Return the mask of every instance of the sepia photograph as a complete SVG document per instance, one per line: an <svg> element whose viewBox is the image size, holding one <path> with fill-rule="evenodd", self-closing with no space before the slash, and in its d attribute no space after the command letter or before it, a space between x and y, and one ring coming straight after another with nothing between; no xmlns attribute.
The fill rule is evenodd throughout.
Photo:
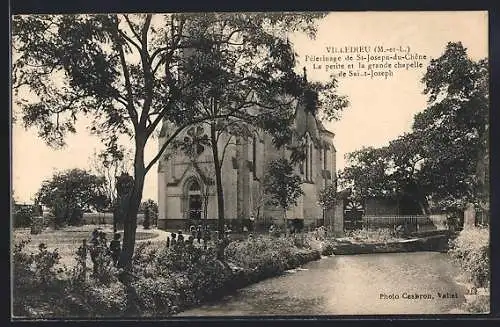
<svg viewBox="0 0 500 327"><path fill-rule="evenodd" d="M488 11L382 11L284 12L219 12L24 14L11 16L10 54L11 122L11 320L160 319L199 317L316 317L392 315L484 315L490 313L490 187Z"/></svg>

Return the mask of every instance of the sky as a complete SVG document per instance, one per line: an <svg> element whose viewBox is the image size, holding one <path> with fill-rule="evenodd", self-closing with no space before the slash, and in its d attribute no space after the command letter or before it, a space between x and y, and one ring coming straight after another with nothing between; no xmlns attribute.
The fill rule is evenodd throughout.
<svg viewBox="0 0 500 327"><path fill-rule="evenodd" d="M383 78L350 77L338 78L338 93L348 96L350 104L341 115L338 121L324 123L327 128L335 133L335 144L337 151L337 169L341 169L345 166L344 155L365 146L382 146L403 133L410 131L413 117L416 113L425 109L427 97L423 93L423 85L420 81L431 58L437 58L442 54L448 41L460 41L468 50L469 56L475 60L488 57L488 23L487 12L340 12L330 13L319 22L316 38L312 39L302 34L291 35L290 39L298 56L298 69L306 67L308 80L327 81L330 74L323 69L314 69L313 62L306 60L306 56L311 57L329 55L325 47L368 46L382 45L386 48L410 47L410 54L426 55L422 68L395 71L393 77ZM74 168L89 169L89 160L94 152L103 148L98 139L90 135L86 125L87 121L83 120L77 124L77 133L66 138L67 147L59 150L52 149L39 139L35 130L25 130L19 123L12 126L12 184L16 201L30 203L43 181L50 178L54 172ZM156 167L152 168L146 179L143 199L157 200L157 184ZM149 141L146 151L146 158L151 160L158 148L156 139Z"/></svg>

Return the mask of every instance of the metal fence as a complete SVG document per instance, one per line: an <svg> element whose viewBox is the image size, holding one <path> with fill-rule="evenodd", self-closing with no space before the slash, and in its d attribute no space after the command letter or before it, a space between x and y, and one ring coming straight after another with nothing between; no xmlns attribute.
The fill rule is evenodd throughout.
<svg viewBox="0 0 500 327"><path fill-rule="evenodd" d="M362 222L363 228L367 229L386 228L395 228L398 226L403 226L408 229L418 231L424 228L427 229L434 225L432 221L429 216L423 215L409 215L379 216L372 216L366 215L362 217Z"/></svg>

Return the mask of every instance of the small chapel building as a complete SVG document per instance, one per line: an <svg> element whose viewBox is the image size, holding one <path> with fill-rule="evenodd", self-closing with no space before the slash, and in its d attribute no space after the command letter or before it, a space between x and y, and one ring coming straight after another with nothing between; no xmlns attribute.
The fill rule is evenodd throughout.
<svg viewBox="0 0 500 327"><path fill-rule="evenodd" d="M273 144L271 136L257 129L252 136L227 145L222 165L222 179L226 224L241 226L241 222L251 220L254 226L261 226L266 223L282 224L283 213L281 209L265 203L262 184L268 163L281 157L289 159L290 151L285 146L278 150ZM199 149L197 159L193 160L180 151L161 159L158 166L158 201L159 207L158 228L171 230L186 229L193 225L205 224L216 226L218 213L216 188L214 181L212 152L209 146ZM336 220L334 210L325 211L318 203L318 194L325 186L336 182L336 150L334 144L334 133L326 129L317 117L311 113L300 102L296 104L294 127L296 134L306 142L306 156L304 161L296 165L296 174L302 177L303 195L298 199L297 204L287 212L287 219L302 220L304 227L324 225L339 233L343 232L343 216ZM207 133L201 125L186 130L177 137L182 140L186 135L196 133ZM159 140L160 148L167 138L166 131L169 123L164 121ZM227 140L221 137L221 150Z"/></svg>

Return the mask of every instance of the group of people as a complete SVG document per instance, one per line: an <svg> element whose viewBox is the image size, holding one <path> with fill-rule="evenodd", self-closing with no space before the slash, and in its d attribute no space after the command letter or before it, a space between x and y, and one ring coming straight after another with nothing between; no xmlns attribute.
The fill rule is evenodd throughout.
<svg viewBox="0 0 500 327"><path fill-rule="evenodd" d="M121 252L121 235L118 233L114 233L113 238L108 244L106 237L106 233L101 230L95 229L92 233L90 239L89 245L90 251L90 256L92 261L94 265L94 271L97 266L97 262L99 254L109 255L111 258L114 265L117 267Z"/></svg>
<svg viewBox="0 0 500 327"><path fill-rule="evenodd" d="M192 226L190 228L190 235L186 240L182 230L180 230L176 233L171 233L170 237L167 237L167 247L173 247L174 245L187 243L188 244L194 244L195 238L200 245L203 238L204 247L206 248L209 240L211 239L210 234L208 227L203 228L200 224L198 227Z"/></svg>

